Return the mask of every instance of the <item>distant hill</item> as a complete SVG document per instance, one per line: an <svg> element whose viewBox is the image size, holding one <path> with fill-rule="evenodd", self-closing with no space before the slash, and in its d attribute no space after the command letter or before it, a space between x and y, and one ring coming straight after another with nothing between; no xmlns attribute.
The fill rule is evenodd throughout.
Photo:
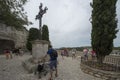
<svg viewBox="0 0 120 80"><path fill-rule="evenodd" d="M90 46L84 46L82 47L65 47L59 48L57 49L62 50L66 48L69 50L74 49L76 49L78 51L83 51L84 48L92 49L91 48Z"/></svg>
<svg viewBox="0 0 120 80"><path fill-rule="evenodd" d="M69 50L74 49L76 49L78 51L83 51L84 47L85 48L91 49L93 47L89 46L84 46L80 47L64 47L58 48L58 50L62 50L66 48ZM120 50L120 47L114 47L113 50Z"/></svg>

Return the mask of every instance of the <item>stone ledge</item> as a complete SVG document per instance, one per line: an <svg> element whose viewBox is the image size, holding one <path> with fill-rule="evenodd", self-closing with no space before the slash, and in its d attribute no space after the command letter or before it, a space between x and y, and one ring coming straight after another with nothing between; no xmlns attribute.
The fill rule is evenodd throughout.
<svg viewBox="0 0 120 80"><path fill-rule="evenodd" d="M120 73L116 72L106 71L96 69L92 69L94 68L88 66L81 63L80 66L81 70L85 73L89 74L96 77L101 78L104 80L120 80Z"/></svg>
<svg viewBox="0 0 120 80"><path fill-rule="evenodd" d="M49 42L45 40L35 40L30 42L33 44L39 44L37 43L45 44L49 44Z"/></svg>

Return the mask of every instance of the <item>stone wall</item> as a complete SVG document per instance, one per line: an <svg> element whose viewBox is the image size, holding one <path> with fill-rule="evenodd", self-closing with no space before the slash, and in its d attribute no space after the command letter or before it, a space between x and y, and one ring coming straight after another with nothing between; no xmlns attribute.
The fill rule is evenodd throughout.
<svg viewBox="0 0 120 80"><path fill-rule="evenodd" d="M15 48L22 47L26 47L27 38L28 34L28 32L25 28L18 30L13 27L7 26L5 24L1 24L0 22L0 39L3 40L10 40L14 41L15 45Z"/></svg>
<svg viewBox="0 0 120 80"><path fill-rule="evenodd" d="M15 40L14 39L15 42L15 47L18 48L16 47L21 47L25 48L26 46L28 34L28 31L25 29L21 30L17 31L19 30L15 30L15 38L14 36Z"/></svg>
<svg viewBox="0 0 120 80"><path fill-rule="evenodd" d="M120 67L120 55L107 55L106 57L105 55L104 63L115 65L115 66Z"/></svg>
<svg viewBox="0 0 120 80"><path fill-rule="evenodd" d="M101 78L104 80L120 80L120 73L119 72L105 71L97 69L95 69L86 65L81 63L80 65L81 69L83 72L96 77Z"/></svg>
<svg viewBox="0 0 120 80"><path fill-rule="evenodd" d="M14 36L16 35L14 35L15 31L14 28L6 26L7 25L1 24L0 25L0 39L10 40L14 40Z"/></svg>

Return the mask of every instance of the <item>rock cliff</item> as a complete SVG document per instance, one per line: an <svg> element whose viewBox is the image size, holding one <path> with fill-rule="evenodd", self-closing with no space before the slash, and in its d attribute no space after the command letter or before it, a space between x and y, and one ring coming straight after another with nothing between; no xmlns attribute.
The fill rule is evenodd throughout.
<svg viewBox="0 0 120 80"><path fill-rule="evenodd" d="M4 45L2 46L0 46L0 52L3 52L3 49L8 48L12 49L13 48L17 48L21 47L22 48L26 48L26 44L27 40L28 32L26 28L18 29L14 29L16 28L9 26L4 25L6 24L1 24L0 22L0 45Z"/></svg>

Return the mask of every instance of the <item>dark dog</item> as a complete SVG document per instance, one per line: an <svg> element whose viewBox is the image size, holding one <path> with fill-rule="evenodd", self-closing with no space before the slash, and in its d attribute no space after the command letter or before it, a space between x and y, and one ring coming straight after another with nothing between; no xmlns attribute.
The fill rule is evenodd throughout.
<svg viewBox="0 0 120 80"><path fill-rule="evenodd" d="M39 73L42 72L43 68L44 68L44 64L41 65L39 64L38 63L37 70Z"/></svg>
<svg viewBox="0 0 120 80"><path fill-rule="evenodd" d="M41 65L40 62L37 66L36 71L35 69L35 74L39 73L38 74L38 78L41 78L41 74L42 75L46 76L48 72L45 68L45 64L42 63Z"/></svg>

